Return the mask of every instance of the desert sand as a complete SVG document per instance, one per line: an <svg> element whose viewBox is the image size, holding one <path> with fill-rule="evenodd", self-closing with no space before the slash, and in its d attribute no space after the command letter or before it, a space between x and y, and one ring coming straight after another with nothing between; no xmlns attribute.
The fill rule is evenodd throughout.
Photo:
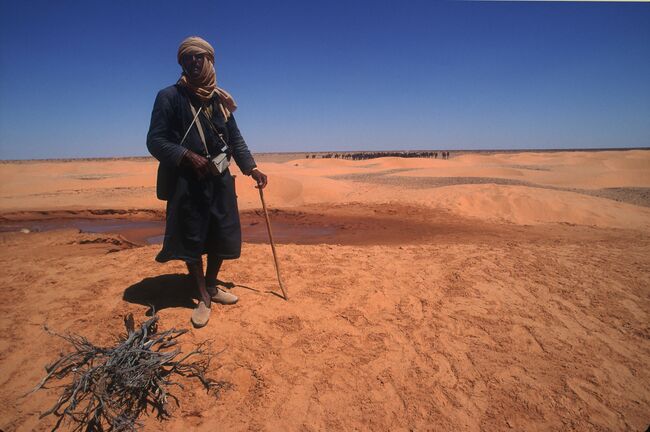
<svg viewBox="0 0 650 432"><path fill-rule="evenodd" d="M629 151L466 154L446 160L385 158L368 160L308 159L259 163L270 179L265 195L273 223L286 228L278 236L277 250L290 301L281 300L268 241L245 241L241 259L224 263L220 278L241 300L234 306L215 305L208 327L191 330L190 316L195 296L182 263L157 264L154 259L160 245L148 245L124 233L91 233L72 228L40 232L17 232L37 220L75 218L153 221L164 218L164 203L155 199L155 160L37 161L0 164L0 225L12 230L0 233L3 301L0 307L0 429L4 431L47 431L55 419L38 417L56 401L57 389L48 389L24 398L44 374L44 366L69 347L43 329L80 334L99 344L110 344L123 329L123 317L131 312L140 323L154 305L164 328L190 328L182 343L185 350L208 338L217 357L211 375L228 383L217 398L192 382L177 393L181 407L171 406L172 418L164 422L144 417L144 431L282 430L463 431L644 431L650 420L650 150ZM235 169L244 237L264 226L257 189Z"/></svg>

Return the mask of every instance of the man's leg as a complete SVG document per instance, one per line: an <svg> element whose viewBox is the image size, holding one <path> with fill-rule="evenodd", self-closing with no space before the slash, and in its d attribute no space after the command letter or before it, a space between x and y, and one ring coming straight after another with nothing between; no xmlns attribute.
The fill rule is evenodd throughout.
<svg viewBox="0 0 650 432"><path fill-rule="evenodd" d="M191 263L186 263L189 273L194 281L196 285L199 295L199 300L204 302L206 306L210 307L210 296L206 289L205 277L203 271L203 265L202 261Z"/></svg>
<svg viewBox="0 0 650 432"><path fill-rule="evenodd" d="M199 262L187 263L188 270L197 287L199 295L199 304L192 313L192 323L197 327L201 327L207 324L210 315L211 297L206 289L205 278L203 271L203 265L202 260L197 261Z"/></svg>
<svg viewBox="0 0 650 432"><path fill-rule="evenodd" d="M238 301L238 297L231 293L218 288L217 285L217 276L223 261L221 258L208 254L208 261L205 278L208 293L212 296L212 300L215 302L228 305L236 303Z"/></svg>
<svg viewBox="0 0 650 432"><path fill-rule="evenodd" d="M208 293L212 296L217 295L217 276L223 262L221 258L208 254L206 274L205 275L205 282Z"/></svg>

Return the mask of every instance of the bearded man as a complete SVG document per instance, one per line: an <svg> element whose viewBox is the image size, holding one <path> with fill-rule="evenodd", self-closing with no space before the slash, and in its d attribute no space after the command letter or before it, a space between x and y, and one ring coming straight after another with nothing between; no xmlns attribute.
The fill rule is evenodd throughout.
<svg viewBox="0 0 650 432"><path fill-rule="evenodd" d="M199 302L192 314L191 321L197 328L206 325L209 319L212 303L233 304L238 300L236 296L217 287L217 276L224 259L238 259L241 252L241 230L233 177L227 166L232 156L242 172L255 180L259 189L267 186L267 176L259 170L239 130L233 114L237 107L232 95L217 86L214 64L214 49L208 42L198 37L190 37L181 42L176 58L183 71L177 83L160 91L155 99L147 141L148 151L160 161L157 190L159 198L167 200L165 234L162 249L156 257L157 261L181 260L185 262L199 295ZM204 274L202 257L207 253L207 266Z"/></svg>

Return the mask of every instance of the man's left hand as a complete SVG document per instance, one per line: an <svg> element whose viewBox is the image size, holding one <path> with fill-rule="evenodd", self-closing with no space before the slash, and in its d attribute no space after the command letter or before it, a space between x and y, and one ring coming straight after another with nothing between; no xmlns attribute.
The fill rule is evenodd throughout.
<svg viewBox="0 0 650 432"><path fill-rule="evenodd" d="M268 182L267 176L258 169L254 168L251 172L251 176L257 183L257 188L264 189L266 186Z"/></svg>

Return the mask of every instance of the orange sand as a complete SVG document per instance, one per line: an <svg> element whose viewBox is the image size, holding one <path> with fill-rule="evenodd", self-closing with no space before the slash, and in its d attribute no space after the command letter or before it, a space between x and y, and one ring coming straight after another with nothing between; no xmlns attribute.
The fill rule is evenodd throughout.
<svg viewBox="0 0 650 432"><path fill-rule="evenodd" d="M178 393L181 405L166 422L145 418L145 431L280 430L455 430L469 431L644 430L650 423L650 371L650 151L646 151L468 154L447 160L383 158L363 161L303 159L260 166L271 178L265 197L275 219L336 228L336 234L323 236L321 244L301 244L300 239L277 245L290 302L280 300L269 245L244 243L241 260L226 262L220 276L241 299L237 306L215 306L209 326L185 335L184 348L209 338L219 357L211 376L232 383L217 399L193 383ZM1 431L43 431L51 429L54 419L37 417L57 400L54 388L23 398L66 345L43 330L43 324L60 333L74 332L106 345L122 330L122 317L131 311L140 322L151 304L158 308L162 327L190 328L192 296L182 263L156 264L153 259L159 247L134 245L119 236L63 230L43 233L1 233L4 301L0 307ZM120 217L158 218L165 205L154 197L156 162L140 160L0 163L0 216L15 220L99 211ZM260 208L251 180L240 175L237 180L240 209L245 212Z"/></svg>

